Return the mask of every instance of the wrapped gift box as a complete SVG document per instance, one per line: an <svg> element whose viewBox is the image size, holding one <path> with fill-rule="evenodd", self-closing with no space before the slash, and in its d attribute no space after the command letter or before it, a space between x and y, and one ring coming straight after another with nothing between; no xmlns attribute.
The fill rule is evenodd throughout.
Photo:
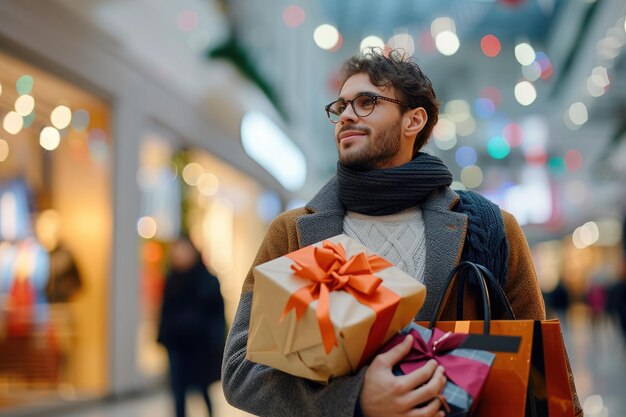
<svg viewBox="0 0 626 417"><path fill-rule="evenodd" d="M267 365L288 373L316 381L326 382L331 378L352 373L365 363L383 344L412 321L424 302L426 291L424 285L346 235L339 235L255 267L253 272L255 279L247 350L247 360Z"/></svg>
<svg viewBox="0 0 626 417"><path fill-rule="evenodd" d="M403 341L407 334L412 334L414 338L414 344L410 353L394 367L393 374L404 375L417 369L432 358L444 366L447 379L443 392L445 403L444 407L447 417L465 417L471 414L474 408L486 381L492 364L495 358L495 354L489 351L464 348L465 342L470 335L458 333L444 332L436 328L432 330L411 322L401 333L390 340L380 352L385 352ZM489 340L490 336L479 336Z"/></svg>

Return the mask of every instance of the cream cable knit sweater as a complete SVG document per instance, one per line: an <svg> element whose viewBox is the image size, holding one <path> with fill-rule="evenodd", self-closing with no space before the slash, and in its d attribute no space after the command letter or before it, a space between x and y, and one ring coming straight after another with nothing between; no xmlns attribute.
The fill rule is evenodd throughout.
<svg viewBox="0 0 626 417"><path fill-rule="evenodd" d="M346 213L343 223L343 230L345 234L355 239L421 282L423 282L426 255L425 236L425 231L421 208L413 207L394 214L381 216L370 216L350 211Z"/></svg>

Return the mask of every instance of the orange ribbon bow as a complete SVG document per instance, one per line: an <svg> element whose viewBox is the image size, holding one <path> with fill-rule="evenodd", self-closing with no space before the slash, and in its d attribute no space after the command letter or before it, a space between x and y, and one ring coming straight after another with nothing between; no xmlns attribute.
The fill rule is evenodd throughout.
<svg viewBox="0 0 626 417"><path fill-rule="evenodd" d="M334 346L338 346L330 316L330 292L342 290L347 292L362 304L372 308L376 313L376 319L370 331L367 343L361 358L361 362L367 359L384 340L385 335L401 298L392 291L380 285L383 280L373 274L393 265L377 255L367 256L361 252L347 259L344 247L325 240L321 247L309 246L286 255L296 263L291 266L297 276L310 280L310 284L300 289L291 295L281 317L281 321L291 310L295 308L297 321L301 318L311 302L318 300L316 312L321 335L326 353L330 352Z"/></svg>

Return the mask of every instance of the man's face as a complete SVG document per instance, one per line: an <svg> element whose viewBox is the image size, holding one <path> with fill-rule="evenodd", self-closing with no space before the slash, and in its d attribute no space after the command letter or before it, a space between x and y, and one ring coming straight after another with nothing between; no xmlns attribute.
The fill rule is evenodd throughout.
<svg viewBox="0 0 626 417"><path fill-rule="evenodd" d="M370 115L363 117L356 116L350 104L340 116L340 120L335 126L335 134L340 162L346 167L359 170L387 168L401 165L396 161L400 150L401 128L401 123L402 116L399 105L383 100L378 100L374 110ZM368 74L360 73L349 78L344 84L340 93L340 98L350 100L362 93L367 92L396 99L393 89L377 87L370 82Z"/></svg>

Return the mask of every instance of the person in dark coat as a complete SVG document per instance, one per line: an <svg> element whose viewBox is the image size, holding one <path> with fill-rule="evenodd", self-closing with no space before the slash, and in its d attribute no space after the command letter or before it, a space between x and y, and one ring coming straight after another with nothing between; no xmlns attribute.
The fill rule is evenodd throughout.
<svg viewBox="0 0 626 417"><path fill-rule="evenodd" d="M172 244L170 254L170 267L165 284L158 337L158 342L167 348L170 370L170 384L175 403L176 417L184 417L186 393L192 389L201 391L211 417L211 404L207 390L210 383L220 380L221 364L225 339L225 328L224 305L217 278L208 271L202 261L201 255L186 236L182 236Z"/></svg>

